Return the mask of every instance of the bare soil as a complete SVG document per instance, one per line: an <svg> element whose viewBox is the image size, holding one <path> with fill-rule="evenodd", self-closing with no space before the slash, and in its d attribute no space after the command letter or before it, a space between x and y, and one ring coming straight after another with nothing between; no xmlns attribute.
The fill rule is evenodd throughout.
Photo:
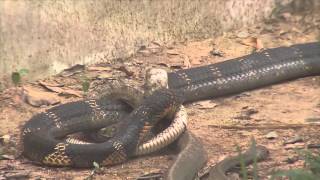
<svg viewBox="0 0 320 180"><path fill-rule="evenodd" d="M303 167L303 160L299 159L289 163L288 159L298 156L296 149L304 148L311 143L320 143L319 137L320 126L316 123L312 123L308 121L320 122L320 77L307 77L227 97L223 97L202 102L197 102L187 105L189 117L188 130L193 132L196 136L200 138L209 156L207 166L213 165L227 156L236 154L236 145L240 146L243 150L248 148L252 136L256 139L257 143L266 146L270 151L270 157L258 165L259 174L262 179L268 179L273 171L281 169L299 168ZM93 93L107 82L110 77L122 79L136 86L142 86L145 69L151 67L159 67L171 70L193 67L218 62L248 54L262 46L268 48L306 42L317 41L319 36L320 20L319 16L312 17L299 15L286 14L278 20L246 28L209 39L192 42L180 42L173 45L159 44L155 42L139 50L137 54L131 58L97 65L94 67L109 67L111 70L99 70L94 71L86 69L78 73L65 76L58 75L41 81L59 83L75 91L81 91L83 81L83 77L87 77L91 85L89 91ZM2 155L5 159L0 161L0 179L16 177L22 179L83 179L90 176L92 169L55 168L39 166L29 161L20 155L21 151L20 136L22 126L31 116L53 106L33 107L24 101L21 95L21 88L10 88L0 93L0 131ZM102 168L100 172L94 174L93 179L134 179L144 174L155 172L164 172L170 165L176 155L171 151L166 149L161 152L131 160L126 163L115 166ZM54 94L61 103L83 99L72 95L59 95L40 86L38 82L30 83L24 80L21 86L37 87L40 91L44 91ZM304 141L295 144L283 145L285 141L295 138L295 136L300 136ZM274 132L278 135L272 139L267 139L266 134Z"/></svg>

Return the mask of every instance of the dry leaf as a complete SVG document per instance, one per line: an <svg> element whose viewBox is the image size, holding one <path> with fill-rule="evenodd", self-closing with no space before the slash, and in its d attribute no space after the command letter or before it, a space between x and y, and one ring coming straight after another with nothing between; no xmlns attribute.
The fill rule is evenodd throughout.
<svg viewBox="0 0 320 180"><path fill-rule="evenodd" d="M67 69L66 69L61 73L59 74L64 77L68 77L73 75L77 73L79 73L83 71L85 67L84 65L77 64L73 66Z"/></svg>
<svg viewBox="0 0 320 180"><path fill-rule="evenodd" d="M211 101L213 100L208 100L204 101L201 101L195 104L200 105L199 109L211 109L217 106L217 104L213 102Z"/></svg>
<svg viewBox="0 0 320 180"><path fill-rule="evenodd" d="M200 65L201 63L200 59L195 58L191 60L191 64L194 65Z"/></svg>
<svg viewBox="0 0 320 180"><path fill-rule="evenodd" d="M169 55L179 55L180 53L173 49L170 49L165 52Z"/></svg>
<svg viewBox="0 0 320 180"><path fill-rule="evenodd" d="M241 44L248 46L255 47L256 45L256 38L254 37L248 37L250 38L246 38L240 41L240 45Z"/></svg>
<svg viewBox="0 0 320 180"><path fill-rule="evenodd" d="M110 73L101 73L96 77L99 79L114 79L112 74Z"/></svg>
<svg viewBox="0 0 320 180"><path fill-rule="evenodd" d="M134 72L127 67L125 66L121 66L117 69L123 72L128 76L129 76L129 77L134 75Z"/></svg>
<svg viewBox="0 0 320 180"><path fill-rule="evenodd" d="M262 41L258 38L256 38L256 47L255 47L257 51L260 51L264 49L264 46Z"/></svg>
<svg viewBox="0 0 320 180"><path fill-rule="evenodd" d="M2 156L1 154L1 158L8 160L13 160L16 158L12 155L3 154Z"/></svg>
<svg viewBox="0 0 320 180"><path fill-rule="evenodd" d="M191 68L191 65L190 60L188 56L185 56L183 63L184 67L189 68Z"/></svg>
<svg viewBox="0 0 320 180"><path fill-rule="evenodd" d="M242 38L248 38L249 36L249 35L248 31L242 31L238 33L237 36L237 37Z"/></svg>
<svg viewBox="0 0 320 180"><path fill-rule="evenodd" d="M286 144L284 147L284 149L288 150L291 149L303 149L305 147L305 143L301 142L298 142L294 144Z"/></svg>
<svg viewBox="0 0 320 180"><path fill-rule="evenodd" d="M167 67L176 67L180 68L184 66L184 61L183 63L184 59L180 56L174 56L170 57L170 58L158 61L158 63L157 64L166 66Z"/></svg>
<svg viewBox="0 0 320 180"><path fill-rule="evenodd" d="M90 66L92 67L88 67L87 70L90 71L110 71L113 69L111 67L107 67L97 66Z"/></svg>
<svg viewBox="0 0 320 180"><path fill-rule="evenodd" d="M278 134L274 131L269 132L268 135L267 133L265 137L268 139L273 139L278 138Z"/></svg>
<svg viewBox="0 0 320 180"><path fill-rule="evenodd" d="M258 38L254 37L250 37L245 39L244 39L240 41L240 45L241 44L252 47L256 49L258 51L262 50L264 47L262 41Z"/></svg>
<svg viewBox="0 0 320 180"><path fill-rule="evenodd" d="M29 104L33 106L39 107L45 105L52 105L56 104L60 102L57 96L57 95L47 92L42 91L41 89L28 86L25 86L24 89L23 99Z"/></svg>
<svg viewBox="0 0 320 180"><path fill-rule="evenodd" d="M56 82L47 82L40 80L38 81L40 85L47 88L48 87L62 87L65 85L61 84L60 84Z"/></svg>
<svg viewBox="0 0 320 180"><path fill-rule="evenodd" d="M45 86L45 88L53 92L55 92L61 95L73 95L78 97L82 97L82 92L77 90L75 90L65 87L57 87L49 86Z"/></svg>
<svg viewBox="0 0 320 180"><path fill-rule="evenodd" d="M78 97L82 97L82 92L77 90L75 90L68 88L63 88L63 91L58 94L63 95L73 95Z"/></svg>

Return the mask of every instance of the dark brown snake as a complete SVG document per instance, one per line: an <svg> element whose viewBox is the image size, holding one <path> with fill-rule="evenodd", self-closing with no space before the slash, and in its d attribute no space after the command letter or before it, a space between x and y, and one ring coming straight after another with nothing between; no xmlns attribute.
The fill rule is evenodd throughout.
<svg viewBox="0 0 320 180"><path fill-rule="evenodd" d="M129 116L124 117L121 123L122 131L118 132L114 137L104 143L92 144L76 144L62 143L59 139L70 133L101 128L106 125L105 120L106 116L103 109L105 103L104 99L97 100L92 106L88 106L88 104L79 102L74 104L74 106L67 109L61 108L53 108L48 112L37 115L27 122L24 128L23 135L24 155L34 161L50 165L68 165L78 167L86 167L91 166L94 161L104 165L120 163L133 156L136 148L144 139L146 135L154 124L164 117L173 114L181 104L216 97L224 96L258 88L269 85L303 77L316 75L320 75L320 44L317 42L269 49L234 59L215 64L172 72L168 73L168 89L159 90L154 93L143 101L142 104L132 111ZM174 174L181 175L199 168L194 166L191 168L181 168L168 173L168 177ZM114 121L121 118L118 113L112 113L108 114L109 121ZM189 157L189 163L194 164L198 159ZM56 117L56 113L63 116ZM71 115L77 113L77 117ZM84 128L83 124L89 125ZM66 117L70 120L65 121Z"/></svg>

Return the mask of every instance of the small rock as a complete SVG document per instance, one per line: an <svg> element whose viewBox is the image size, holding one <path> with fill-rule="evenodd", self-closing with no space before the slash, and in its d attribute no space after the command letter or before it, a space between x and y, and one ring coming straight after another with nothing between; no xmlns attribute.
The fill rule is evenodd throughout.
<svg viewBox="0 0 320 180"><path fill-rule="evenodd" d="M210 51L210 55L219 57L223 57L224 55L224 53L223 52L216 49L214 49Z"/></svg>
<svg viewBox="0 0 320 180"><path fill-rule="evenodd" d="M278 138L278 134L274 131L270 132L265 136L267 139L273 139Z"/></svg>

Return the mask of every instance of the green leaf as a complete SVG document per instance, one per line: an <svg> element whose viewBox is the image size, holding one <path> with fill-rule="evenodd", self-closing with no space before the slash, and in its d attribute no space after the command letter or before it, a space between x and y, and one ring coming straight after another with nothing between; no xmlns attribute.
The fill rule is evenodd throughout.
<svg viewBox="0 0 320 180"><path fill-rule="evenodd" d="M17 72L19 72L20 76L24 76L29 73L29 70L27 69L21 69Z"/></svg>
<svg viewBox="0 0 320 180"><path fill-rule="evenodd" d="M239 155L240 166L240 170L242 175L242 179L245 180L249 179L248 178L247 171L244 158L240 147L237 145L236 148Z"/></svg>
<svg viewBox="0 0 320 180"><path fill-rule="evenodd" d="M258 180L259 179L258 176L257 160L257 155L256 146L256 142L254 138L252 136L251 141L251 145L253 149L254 158L253 161L253 178L254 180Z"/></svg>
<svg viewBox="0 0 320 180"><path fill-rule="evenodd" d="M82 88L83 92L88 92L88 91L90 87L90 82L88 80L84 80L82 83Z"/></svg>
<svg viewBox="0 0 320 180"><path fill-rule="evenodd" d="M18 85L21 81L21 76L19 72L13 72L11 75L12 82L16 85Z"/></svg>

